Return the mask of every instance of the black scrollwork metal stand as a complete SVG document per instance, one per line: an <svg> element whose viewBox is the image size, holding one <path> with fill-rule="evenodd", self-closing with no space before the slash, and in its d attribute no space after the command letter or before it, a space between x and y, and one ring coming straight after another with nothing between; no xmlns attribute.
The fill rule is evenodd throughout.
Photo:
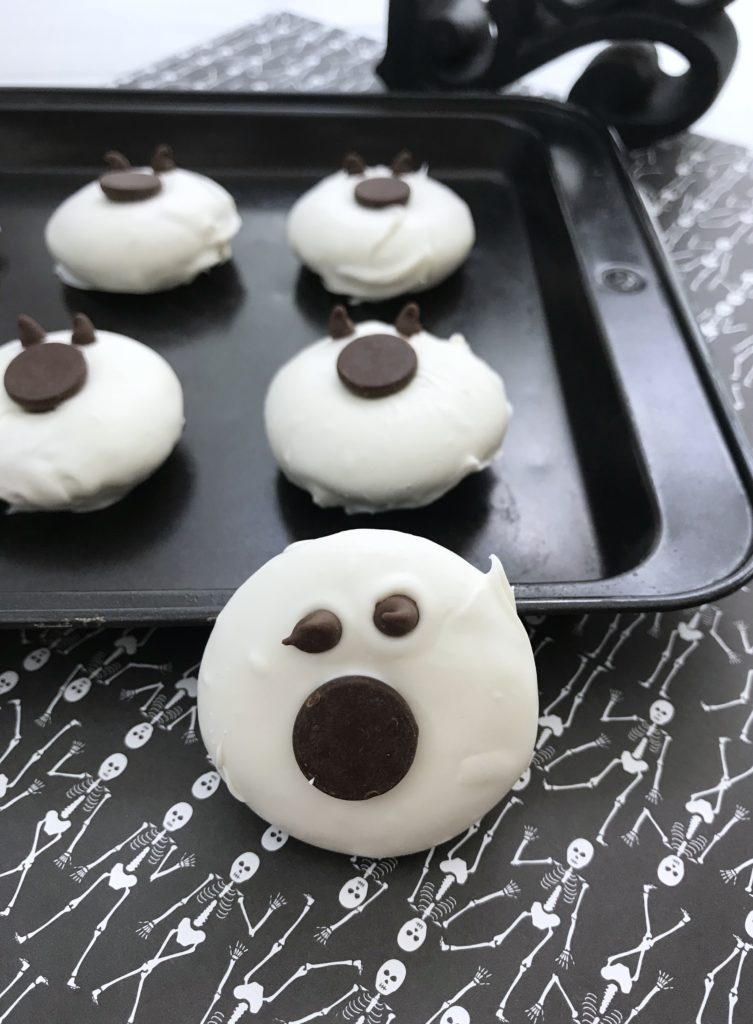
<svg viewBox="0 0 753 1024"><path fill-rule="evenodd" d="M478 91L495 90L563 54L592 42L607 41L611 44L592 61L570 91L570 100L588 108L615 128L629 147L644 145L688 127L711 106L729 75L737 53L737 35L724 9L732 0L391 0L387 48L377 72L392 89ZM666 44L687 58L688 69L680 76L668 76L659 66L654 43Z"/></svg>

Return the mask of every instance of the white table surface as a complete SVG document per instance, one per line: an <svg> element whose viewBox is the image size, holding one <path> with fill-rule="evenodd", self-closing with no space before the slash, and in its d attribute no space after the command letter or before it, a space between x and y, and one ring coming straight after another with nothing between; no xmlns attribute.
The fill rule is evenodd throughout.
<svg viewBox="0 0 753 1024"><path fill-rule="evenodd" d="M241 26L273 10L287 10L325 21L373 38L384 39L388 0L214 0L209 4L192 3L187 0L131 0L125 5L85 0L0 0L0 86L103 86L128 73ZM738 0L728 9L738 28L742 48L730 81L716 105L697 125L700 132L753 147L753 0ZM587 48L529 76L536 88L563 95L595 48Z"/></svg>

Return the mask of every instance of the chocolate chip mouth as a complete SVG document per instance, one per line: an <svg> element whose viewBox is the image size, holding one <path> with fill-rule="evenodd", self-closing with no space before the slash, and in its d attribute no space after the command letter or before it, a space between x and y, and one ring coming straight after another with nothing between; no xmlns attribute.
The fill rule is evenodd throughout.
<svg viewBox="0 0 753 1024"><path fill-rule="evenodd" d="M418 726L409 705L399 693L386 683L368 676L343 676L331 680L314 690L302 704L295 721L292 736L293 751L300 769L311 785L328 795L341 800L367 800L392 790L407 774L414 760L418 738Z"/></svg>

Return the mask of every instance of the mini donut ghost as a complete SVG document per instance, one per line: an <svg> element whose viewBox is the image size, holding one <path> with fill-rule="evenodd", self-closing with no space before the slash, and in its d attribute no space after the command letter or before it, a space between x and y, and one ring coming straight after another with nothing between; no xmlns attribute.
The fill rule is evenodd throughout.
<svg viewBox="0 0 753 1024"><path fill-rule="evenodd" d="M370 512L424 506L440 497L468 475L486 468L500 449L511 413L502 378L473 353L461 334L442 341L423 329L417 304L407 304L392 325L372 320L355 326L342 306L334 307L329 322L329 336L305 348L280 368L268 388L265 406L265 424L270 447L285 477L310 493L315 503L323 507L342 506L349 512Z"/></svg>
<svg viewBox="0 0 753 1024"><path fill-rule="evenodd" d="M358 153L347 154L341 170L325 178L297 200L288 217L288 243L302 263L321 276L324 287L330 292L363 299L378 300L430 288L446 278L465 261L475 241L475 229L468 205L451 189L430 177L425 166L415 171L412 155L405 150L396 157L390 168L381 165L368 168Z"/></svg>
<svg viewBox="0 0 753 1024"><path fill-rule="evenodd" d="M0 373L4 382L0 392L0 499L16 510L58 510L89 511L109 506L149 476L167 459L180 437L184 423L182 388L173 370L160 355L133 339L106 331L96 331L87 316L75 314L72 329L48 334L31 317L19 316L19 339L0 346Z"/></svg>
<svg viewBox="0 0 753 1024"><path fill-rule="evenodd" d="M421 538L386 530L354 530L292 545L260 569L234 595L219 616L209 640L199 672L198 710L201 732L211 758L232 793L277 828L314 845L353 855L380 858L410 853L444 842L484 815L514 785L530 760L536 731L537 705L536 675L530 643L517 614L511 588L496 557L486 575L443 547Z"/></svg>
<svg viewBox="0 0 753 1024"><path fill-rule="evenodd" d="M55 271L66 284L83 289L130 293L152 293L188 283L203 272L230 259L231 241L242 225L232 196L221 186L206 176L176 167L170 146L162 145L156 148L149 167L132 167L124 155L113 151L104 156L110 169L97 180L86 185L63 202L52 215L45 230L46 245L56 262Z"/></svg>

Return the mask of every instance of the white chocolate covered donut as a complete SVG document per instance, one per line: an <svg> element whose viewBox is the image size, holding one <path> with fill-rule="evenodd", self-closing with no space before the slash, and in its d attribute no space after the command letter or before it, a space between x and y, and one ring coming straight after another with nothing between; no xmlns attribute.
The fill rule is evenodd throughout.
<svg viewBox="0 0 753 1024"><path fill-rule="evenodd" d="M271 449L286 478L311 493L314 502L322 507L343 506L350 512L420 507L434 501L471 473L484 469L499 451L511 412L502 379L472 351L459 333L442 341L421 328L416 305L409 304L396 321L406 334L393 325L371 320L354 326L347 318L329 326L331 335L307 347L280 368L269 386L265 406L265 425ZM417 364L413 376L397 392L368 398L351 390L337 373L343 351L355 340L373 336L401 339L413 350Z"/></svg>
<svg viewBox="0 0 753 1024"><path fill-rule="evenodd" d="M230 259L232 239L240 228L241 222L233 197L221 186L206 176L176 167L156 173L147 167L125 169L120 177L142 175L148 180L156 178L161 186L156 193L134 201L115 201L105 193L102 181L118 179L118 174L110 174L79 189L55 210L47 225L45 235L47 246L56 263L56 272L66 284L83 289L130 293L152 293L191 282L201 273Z"/></svg>
<svg viewBox="0 0 753 1024"><path fill-rule="evenodd" d="M91 331L94 340L74 345L70 329L46 334L33 321L26 320L26 344L16 339L0 346L0 420L0 499L16 510L57 510L90 511L111 505L154 472L171 453L181 434L184 425L182 388L175 372L159 354L134 339L106 331ZM56 396L54 380L38 380L39 373L69 373L69 364L83 373L61 399L64 379ZM42 387L50 401L37 403L45 411L30 411L29 406ZM55 353L76 356L61 367L43 357ZM89 332L92 326L86 318L78 317L80 331ZM30 324L37 328L38 340L29 338Z"/></svg>
<svg viewBox="0 0 753 1024"><path fill-rule="evenodd" d="M513 594L500 563L493 555L486 575L453 553L425 539L391 531L355 530L294 544L261 568L237 591L220 614L207 644L199 674L198 707L201 732L211 758L233 794L265 819L299 839L343 853L379 857L411 853L448 840L490 810L519 778L531 758L537 725L536 672L528 636L516 613Z"/></svg>
<svg viewBox="0 0 753 1024"><path fill-rule="evenodd" d="M400 174L399 178L409 189L408 200L376 208L360 205L354 191L366 179L389 178L393 172L385 166L364 167L361 163L361 173L349 173L344 169L326 177L300 197L291 209L288 220L288 243L302 263L321 276L324 287L331 292L355 298L378 300L430 288L446 278L466 260L475 240L474 224L467 204L451 189L429 176L426 167Z"/></svg>

